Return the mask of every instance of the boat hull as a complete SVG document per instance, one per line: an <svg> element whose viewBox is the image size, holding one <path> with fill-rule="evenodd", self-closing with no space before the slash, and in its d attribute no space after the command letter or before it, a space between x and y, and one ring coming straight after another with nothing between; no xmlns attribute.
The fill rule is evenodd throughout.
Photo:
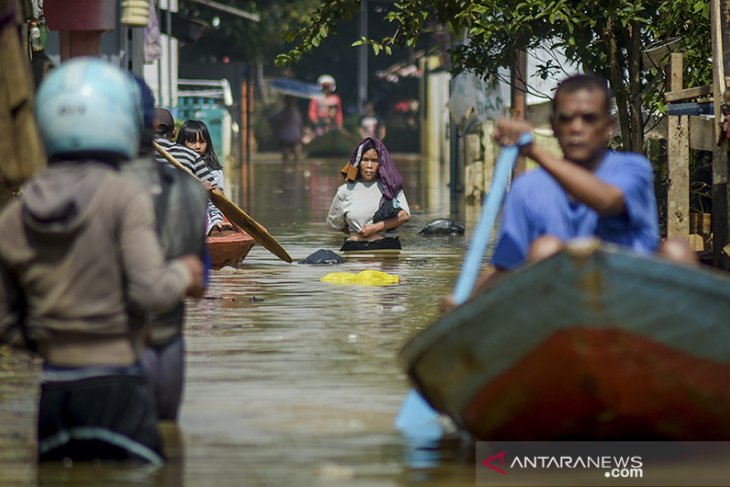
<svg viewBox="0 0 730 487"><path fill-rule="evenodd" d="M579 244L549 259L516 272L415 336L403 349L400 357L417 389L435 409L453 418L455 422L478 438L512 440L595 439L730 439L730 315L730 279L725 275L624 252L614 247Z"/></svg>
<svg viewBox="0 0 730 487"><path fill-rule="evenodd" d="M255 240L245 232L239 232L218 237L207 237L206 240L211 257L211 265L213 269L219 269L225 266L235 266L241 263L255 244Z"/></svg>
<svg viewBox="0 0 730 487"><path fill-rule="evenodd" d="M558 331L516 364L481 388L467 404L461 415L465 428L477 437L498 440L565 439L586 438L599 440L632 439L720 440L730 438L730 369L727 365L697 358L620 329L595 329L576 327Z"/></svg>

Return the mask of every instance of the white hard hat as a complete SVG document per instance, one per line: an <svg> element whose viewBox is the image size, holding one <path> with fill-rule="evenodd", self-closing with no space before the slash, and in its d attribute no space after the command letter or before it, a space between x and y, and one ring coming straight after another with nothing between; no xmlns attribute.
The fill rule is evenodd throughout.
<svg viewBox="0 0 730 487"><path fill-rule="evenodd" d="M330 75L327 74L323 74L317 79L317 83L321 86L326 84L331 86L332 91L335 91L336 87L336 83L334 78Z"/></svg>
<svg viewBox="0 0 730 487"><path fill-rule="evenodd" d="M85 153L111 153L123 156L127 159L132 158L137 152L140 135L143 128L143 116L140 90L131 75L114 64L97 58L79 57L65 62L45 77L38 90L36 97L35 112L40 134L49 156Z"/></svg>

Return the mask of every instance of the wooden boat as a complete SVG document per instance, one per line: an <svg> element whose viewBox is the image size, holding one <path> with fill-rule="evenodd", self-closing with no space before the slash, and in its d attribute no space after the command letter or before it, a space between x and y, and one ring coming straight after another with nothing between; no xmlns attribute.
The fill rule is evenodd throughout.
<svg viewBox="0 0 730 487"><path fill-rule="evenodd" d="M591 241L570 245L564 252L501 279L493 288L447 314L407 343L400 355L415 386L432 407L445 414L477 438L499 440L614 439L730 440L730 277L709 269L678 265L656 258L639 256Z"/></svg>
<svg viewBox="0 0 730 487"><path fill-rule="evenodd" d="M359 141L355 136L343 129L331 130L314 138L303 147L309 157L349 157L352 153L354 148Z"/></svg>
<svg viewBox="0 0 730 487"><path fill-rule="evenodd" d="M243 261L256 241L246 232L241 231L223 236L208 236L206 240L210 254L213 269L219 269L225 266L235 266Z"/></svg>

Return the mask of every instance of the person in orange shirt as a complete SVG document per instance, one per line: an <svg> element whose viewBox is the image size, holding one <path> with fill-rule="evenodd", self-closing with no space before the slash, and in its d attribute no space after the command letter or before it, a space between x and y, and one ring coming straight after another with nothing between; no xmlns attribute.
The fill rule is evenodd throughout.
<svg viewBox="0 0 730 487"><path fill-rule="evenodd" d="M308 117L314 126L318 136L333 128L330 123L332 112L334 110L334 120L336 123L336 128L342 128L343 124L343 116L341 100L339 96L334 93L336 89L335 79L331 76L326 74L319 77L317 81L323 92L323 96L311 100L308 111Z"/></svg>

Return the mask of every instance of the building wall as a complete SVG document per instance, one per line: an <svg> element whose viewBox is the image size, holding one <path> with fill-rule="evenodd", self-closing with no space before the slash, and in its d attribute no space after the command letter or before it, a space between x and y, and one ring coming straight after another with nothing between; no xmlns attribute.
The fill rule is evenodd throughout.
<svg viewBox="0 0 730 487"><path fill-rule="evenodd" d="M161 34L160 39L161 55L159 59L149 64L145 64L143 72L145 81L152 89L159 107L174 108L178 105L177 92L178 70L178 40L165 34ZM158 0L158 8L175 13L178 9L178 4L177 0ZM166 24L171 26L171 21Z"/></svg>

